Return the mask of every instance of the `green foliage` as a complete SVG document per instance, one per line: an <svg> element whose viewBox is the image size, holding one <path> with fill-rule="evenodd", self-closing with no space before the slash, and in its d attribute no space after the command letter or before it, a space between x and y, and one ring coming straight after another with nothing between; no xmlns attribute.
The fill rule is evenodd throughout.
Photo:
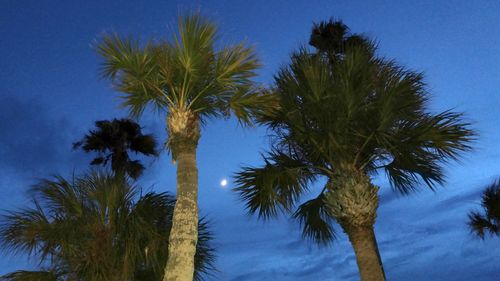
<svg viewBox="0 0 500 281"><path fill-rule="evenodd" d="M2 280L9 281L58 281L62 280L58 274L50 270L42 271L24 271L20 270L20 271L13 272L2 276Z"/></svg>
<svg viewBox="0 0 500 281"><path fill-rule="evenodd" d="M240 193L242 199L246 204L247 209L252 213L258 212L259 217L266 219L277 215L280 210L289 212L302 193L307 189L307 184L314 179L314 175L306 164L283 153L277 152L275 153L269 153L265 160L266 165L261 168L247 167L237 174L236 184L239 186L234 190Z"/></svg>
<svg viewBox="0 0 500 281"><path fill-rule="evenodd" d="M211 21L196 12L179 18L178 31L170 41L150 41L141 46L136 39L122 38L115 34L105 36L97 47L98 54L103 58L102 75L112 81L113 85L122 95L123 101L122 106L128 107L132 116L140 116L149 103L159 111L179 110L193 112L202 122L208 117L216 117L227 116L231 111L243 123L248 124L257 113L270 106L270 98L265 92L255 88L252 78L256 75L255 71L260 65L252 47L240 43L216 49L217 28Z"/></svg>
<svg viewBox="0 0 500 281"><path fill-rule="evenodd" d="M293 218L299 221L303 228L303 236L313 240L320 244L329 244L335 237L335 232L331 224L333 220L328 213L328 209L325 203L324 194L321 194L317 197L307 201L299 206L293 215Z"/></svg>
<svg viewBox="0 0 500 281"><path fill-rule="evenodd" d="M482 195L481 205L483 209L483 214L474 211L469 213L469 219L468 224L472 232L479 237L483 239L486 233L490 233L491 235L495 235L500 236L500 180L497 180L485 189Z"/></svg>
<svg viewBox="0 0 500 281"><path fill-rule="evenodd" d="M45 180L33 187L33 206L10 212L3 216L0 232L1 245L5 251L13 253L24 253L36 258L45 266L41 271L18 271L3 276L2 280L84 280L88 281L137 280L161 280L167 256L168 241L175 199L167 193L159 193L149 192L143 195L140 187L133 185L123 177L100 173L94 173L68 181L61 177L57 177L53 180ZM208 229L207 222L202 219L199 225L199 242L195 259L196 267L196 280L201 280L203 274L211 274L214 270L214 250L211 245L212 235Z"/></svg>
<svg viewBox="0 0 500 281"><path fill-rule="evenodd" d="M137 160L131 160L127 151L130 151L148 156L157 156L156 141L152 135L146 135L142 134L140 126L135 122L129 119L114 119L111 121L104 120L95 122L97 129L89 132L81 141L74 144L75 149L81 147L86 152L97 152L98 156L91 163L91 165L99 165L106 166L110 161L113 172L124 172L136 180L142 173L145 167Z"/></svg>
<svg viewBox="0 0 500 281"><path fill-rule="evenodd" d="M348 28L341 22L329 21L314 26L310 43L317 48L315 53L304 47L291 55L291 62L277 73L272 93L279 102L279 106L271 112L264 112L258 119L260 123L268 126L273 132L272 152L263 156L265 164L261 167L245 167L236 175L237 191L245 202L248 211L265 217L277 215L277 210L289 211L299 203L301 195L308 189L313 181L300 181L304 178L289 171L297 171L300 162L300 172L307 171L307 178L324 177L332 186L325 186L317 198L300 205L294 215L304 226L304 235L322 243L334 237L327 219L320 199L326 190L334 192L337 175L358 171L367 175L374 175L384 170L394 189L404 194L420 189L421 182L431 189L444 181L442 165L450 160L456 160L461 153L470 149L469 143L474 139L474 133L463 119L462 114L449 111L435 114L428 111L427 106L429 95L421 73L414 72L376 55L376 45L362 36L349 33ZM281 161L287 158L294 161Z"/></svg>

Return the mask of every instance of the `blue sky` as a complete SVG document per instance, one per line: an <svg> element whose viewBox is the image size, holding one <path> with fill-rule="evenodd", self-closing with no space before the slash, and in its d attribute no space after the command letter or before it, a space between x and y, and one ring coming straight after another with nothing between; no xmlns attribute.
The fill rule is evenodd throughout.
<svg viewBox="0 0 500 281"><path fill-rule="evenodd" d="M430 109L439 111L451 108L464 112L480 135L473 153L467 154L461 162L447 165L447 183L435 193L426 190L405 198L393 193L383 178L374 179L381 187L381 200L376 227L376 233L388 280L463 280L492 281L499 276L500 246L498 237L480 241L469 234L465 222L468 210L477 208L481 189L500 173L500 136L498 129L500 98L500 1L482 1L284 1L47 1L1 0L0 5L0 202L0 209L13 209L28 203L24 191L38 179L55 174L69 175L86 171L90 156L71 150L71 144L92 127L94 121L126 116L126 112L117 107L118 100L108 81L98 79L99 59L91 47L102 33L111 32L143 38L167 38L174 28L178 12L197 7L219 23L222 42L237 42L244 39L255 45L263 64L258 81L264 84L272 84L272 76L281 64L285 64L291 51L307 42L312 23L332 17L343 20L354 32L365 34L379 41L379 54L396 60L411 69L424 72L432 98ZM242 129L232 120L214 120L204 128L198 152L201 212L212 220L217 241L219 274L215 280L278 280L289 281L312 280L358 280L355 258L347 239L340 231L339 239L331 247L321 248L301 239L299 227L286 217L263 223L246 214L230 186L221 189L219 181L235 172L243 164L259 164L261 152L268 146L265 128ZM149 163L141 184L159 191L175 191L175 168L166 154ZM33 260L2 254L0 258L0 274L34 265ZM147 113L140 121L146 130L165 140L163 117Z"/></svg>

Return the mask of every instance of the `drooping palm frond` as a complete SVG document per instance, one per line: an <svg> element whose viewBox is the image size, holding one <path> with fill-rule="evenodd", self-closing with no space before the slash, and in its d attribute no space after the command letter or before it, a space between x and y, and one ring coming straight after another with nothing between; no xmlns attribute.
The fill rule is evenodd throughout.
<svg viewBox="0 0 500 281"><path fill-rule="evenodd" d="M3 276L9 280L22 280L18 278L56 278L56 280L134 280L144 272L152 272L155 279L148 280L161 280L167 257L165 250L168 246L168 238L171 226L175 200L170 194L149 192L141 196L140 187L133 185L124 177L96 172L88 175L76 178L71 181L58 177L53 180L44 180L32 188L34 206L10 212L4 215L0 227L0 241L3 249L12 253L24 253L38 259L41 264L48 265L50 270L33 272L29 271L19 271ZM200 237L197 255L197 277L213 273L215 253L211 244L212 236L207 223L203 219L200 223Z"/></svg>
<svg viewBox="0 0 500 281"><path fill-rule="evenodd" d="M104 120L95 122L97 129L89 132L81 141L74 144L75 149L80 147L87 152L98 152L98 157L94 158L90 165L100 165L105 166L110 163L111 169L115 172L124 172L136 180L142 174L144 167L139 160L131 160L129 156L129 152L139 153L148 156L156 156L158 153L156 148L157 144L152 134L142 134L140 125L129 119L114 119L111 121Z"/></svg>
<svg viewBox="0 0 500 281"><path fill-rule="evenodd" d="M315 243L327 245L332 242L336 236L332 224L333 220L328 213L323 194L322 192L318 197L307 201L299 206L292 217L298 220L303 228L303 237L312 239Z"/></svg>
<svg viewBox="0 0 500 281"><path fill-rule="evenodd" d="M483 209L482 213L474 211L470 212L468 216L468 223L470 230L480 238L484 239L486 233L490 233L491 235L495 235L500 236L500 180L497 180L494 182L483 191L481 205Z"/></svg>
<svg viewBox="0 0 500 281"><path fill-rule="evenodd" d="M309 182L313 180L315 176L312 170L299 159L295 159L278 151L276 151L264 156L265 165L262 167L245 167L235 175L235 182L238 186L235 190L246 204L246 207L249 213L258 213L259 217L266 219L272 217L277 216L279 212L290 212L297 200L303 192L307 190Z"/></svg>

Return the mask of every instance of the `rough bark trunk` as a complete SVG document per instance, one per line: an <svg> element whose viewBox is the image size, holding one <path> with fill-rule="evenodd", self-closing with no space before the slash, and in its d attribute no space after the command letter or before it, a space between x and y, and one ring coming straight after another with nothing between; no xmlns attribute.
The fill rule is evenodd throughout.
<svg viewBox="0 0 500 281"><path fill-rule="evenodd" d="M362 281L385 281L385 276L373 228L376 218L376 211L378 207L378 187L372 185L368 176L361 172L351 169L339 174L340 175L329 183L328 191L325 196L330 215L338 221L349 238L354 249L361 278Z"/></svg>
<svg viewBox="0 0 500 281"><path fill-rule="evenodd" d="M377 244L373 228L372 226L343 226L344 230L347 234L355 252L356 258L361 280L364 281L385 281L385 275Z"/></svg>
<svg viewBox="0 0 500 281"><path fill-rule="evenodd" d="M198 191L198 172L196 162L196 148L184 148L179 150L176 154L177 166L177 200L175 206L171 231L169 239L168 259L163 281L192 281L194 273L194 258L196 251L196 245L198 237L198 207L197 203Z"/></svg>

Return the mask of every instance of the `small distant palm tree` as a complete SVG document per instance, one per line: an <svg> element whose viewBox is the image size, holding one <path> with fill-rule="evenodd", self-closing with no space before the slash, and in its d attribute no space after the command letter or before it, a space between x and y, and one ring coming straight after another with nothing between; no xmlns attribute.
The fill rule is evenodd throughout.
<svg viewBox="0 0 500 281"><path fill-rule="evenodd" d="M121 38L117 35L106 36L96 49L103 60L103 76L110 79L114 87L123 94L123 106L128 107L132 116L140 116L147 106L151 105L159 112L165 115L166 128L168 135L168 147L177 166L177 201L174 214L172 233L170 238L169 259L165 269L165 280L191 281L193 274L193 258L196 246L198 214L198 170L196 162L196 153L202 124L212 118L228 117L231 112L243 123L249 124L255 115L272 105L271 100L254 86L252 79L256 74L259 63L252 48L243 43L217 48L217 27L198 13L193 13L179 19L178 32L170 41L150 41L140 46L137 40Z"/></svg>
<svg viewBox="0 0 500 281"><path fill-rule="evenodd" d="M481 205L483 209L483 214L473 211L469 213L469 219L468 224L472 232L481 238L484 238L486 232L492 235L500 236L500 179L494 182L483 191Z"/></svg>
<svg viewBox="0 0 500 281"><path fill-rule="evenodd" d="M100 165L105 166L111 162L111 169L117 173L126 173L135 180L142 174L144 167L139 160L132 160L129 156L129 152L140 153L147 156L157 155L155 138L151 135L146 135L142 134L140 126L132 120L128 119L113 119L112 121L104 120L95 122L97 129L89 132L81 141L74 144L75 149L80 147L87 152L96 152L100 155L91 161L91 165Z"/></svg>
<svg viewBox="0 0 500 281"><path fill-rule="evenodd" d="M10 212L3 216L0 231L0 239L3 249L11 253L24 253L39 259L41 267L39 271L18 271L2 276L2 280L11 281L70 281L74 280L91 281L162 281L164 265L167 259L165 250L168 246L168 238L171 227L175 199L167 193L159 193L149 192L143 195L139 187L131 184L125 177L97 172L69 181L61 177L42 181L33 188L33 207ZM195 280L202 280L203 275L214 273L214 250L211 245L212 236L205 221L201 220L199 224L199 232L195 263Z"/></svg>
<svg viewBox="0 0 500 281"><path fill-rule="evenodd" d="M264 164L259 167L245 167L236 174L236 188L250 213L255 213L264 218L276 216L280 212L290 213L302 223L304 235L324 244L329 243L335 237L332 222L337 222L348 236L355 252L362 281L386 280L374 232L376 213L379 204L378 187L372 183L372 177L381 171L385 172L395 190L407 194L417 189L421 181L431 189L444 181L441 163L457 158L462 152L470 149L469 143L474 135L460 113L447 111L436 114L429 113L427 109L428 94L421 74L407 70L393 62L377 57L375 45L365 37L349 33L348 28L341 22L330 21L321 23L313 28L310 44L317 48L314 53L304 48L293 54L289 65L281 69L275 77L274 95L279 99L279 106L273 113L261 115L260 122L271 129L273 144L270 152L264 155ZM320 188L313 199L304 202L303 196L311 191L320 178L325 180L325 185Z"/></svg>

